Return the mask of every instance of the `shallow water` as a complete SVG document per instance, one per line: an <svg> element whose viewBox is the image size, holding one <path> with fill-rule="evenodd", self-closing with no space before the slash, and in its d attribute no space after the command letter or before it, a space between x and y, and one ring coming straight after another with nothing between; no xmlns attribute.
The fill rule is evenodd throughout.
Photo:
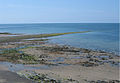
<svg viewBox="0 0 120 83"><path fill-rule="evenodd" d="M38 66L40 67L30 66L26 66L22 64L16 64L9 62L0 62L0 64L6 66L9 70L13 72L17 72L23 70L27 70L25 69L29 70L40 69L48 69L50 67L48 65Z"/></svg>
<svg viewBox="0 0 120 83"><path fill-rule="evenodd" d="M36 65L32 66L27 66L23 64L16 64L9 62L0 62L0 65L3 65L7 67L10 71L15 72L16 72L24 70L28 70L41 69L48 69L52 67L53 66L68 66L73 64L67 64L65 63L59 64L59 62L64 62L65 60L65 58L63 57L58 57L52 60L48 60L51 62L54 62L56 64L54 65L48 65L34 66ZM100 59L103 58L107 59L99 62L95 62L100 65L101 65L105 63L109 63L110 66L113 66L120 67L120 63L118 62L111 61L107 60L109 59L109 56L97 56L99 57L95 57ZM84 56L75 56L68 58L71 59L83 59L87 58L87 56L83 57Z"/></svg>
<svg viewBox="0 0 120 83"><path fill-rule="evenodd" d="M45 23L41 24L0 24L0 32L4 32L17 33L34 34L52 33L54 33L68 32L83 31L91 31L93 32L85 33L72 34L59 36L54 37L50 37L52 40L49 41L54 43L61 44L65 44L77 47L86 48L102 50L110 52L114 52L118 54L119 52L119 24L117 23Z"/></svg>

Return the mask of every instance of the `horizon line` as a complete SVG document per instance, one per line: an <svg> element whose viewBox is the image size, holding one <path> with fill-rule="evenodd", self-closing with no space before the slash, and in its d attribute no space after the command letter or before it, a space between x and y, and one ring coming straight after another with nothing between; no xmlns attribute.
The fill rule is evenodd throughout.
<svg viewBox="0 0 120 83"><path fill-rule="evenodd" d="M29 23L0 23L1 24L50 24L57 23L55 24L60 23L67 23L65 24L70 23L118 23L119 25L120 22L37 22L31 23L33 22Z"/></svg>

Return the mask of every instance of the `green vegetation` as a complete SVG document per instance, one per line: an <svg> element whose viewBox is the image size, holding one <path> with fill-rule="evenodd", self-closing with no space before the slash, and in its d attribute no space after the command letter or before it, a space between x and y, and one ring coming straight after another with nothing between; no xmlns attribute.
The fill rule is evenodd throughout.
<svg viewBox="0 0 120 83"><path fill-rule="evenodd" d="M19 72L17 73L21 76L23 76L34 81L38 83L61 83L59 80L59 82L56 80L47 76L46 74L38 74L34 72L35 73L25 72Z"/></svg>
<svg viewBox="0 0 120 83"><path fill-rule="evenodd" d="M28 78L39 83L43 83L41 82L46 83L59 83L54 79L49 78L44 74L39 74L37 75L38 74L34 75L28 76ZM61 83L61 82L60 81L60 83Z"/></svg>
<svg viewBox="0 0 120 83"><path fill-rule="evenodd" d="M37 56L26 54L22 52L21 53L19 48L19 50L17 49L7 49L0 52L0 60L2 61L6 61L18 63L30 64L33 63L31 64L36 63L34 64L39 63L41 63L44 64L42 63L47 64L44 60L37 60L40 58L37 58ZM25 41L23 39L39 38L42 38L56 36L69 34L82 33L91 32L89 31L83 31L81 32L74 32L60 33L45 34L30 35L24 35L16 36L6 37L0 38L0 43L5 43L8 42L6 43L11 42L18 42L22 40ZM64 50L61 48L44 48L42 47L44 51L45 49L51 51ZM40 39L38 40L29 40L32 41L45 41L49 39ZM10 33L5 33L8 34Z"/></svg>
<svg viewBox="0 0 120 83"><path fill-rule="evenodd" d="M6 49L8 50L4 50L3 49L2 54L7 54L14 53L18 53L18 50L14 49Z"/></svg>
<svg viewBox="0 0 120 83"><path fill-rule="evenodd" d="M74 32L60 33L54 33L48 34L44 34L30 35L24 35L11 37L6 37L1 39L0 42L0 43L7 42L17 42L23 39L37 38L49 37L63 35L69 34L82 33L86 33L91 31L82 31L80 32Z"/></svg>
<svg viewBox="0 0 120 83"><path fill-rule="evenodd" d="M17 73L21 76L23 76L34 81L38 83L80 83L76 80L66 78L62 78L56 79L50 76L48 75L50 74L45 74L33 72L32 73L27 71L28 72L26 72L22 71L24 72L19 72ZM58 77L57 74L56 76Z"/></svg>
<svg viewBox="0 0 120 83"><path fill-rule="evenodd" d="M35 57L28 55L24 53L22 53L19 58L20 59L27 61L35 61L36 60Z"/></svg>
<svg viewBox="0 0 120 83"><path fill-rule="evenodd" d="M46 41L50 39L35 39L33 40L26 40L29 41Z"/></svg>
<svg viewBox="0 0 120 83"><path fill-rule="evenodd" d="M0 34L5 34L9 35L12 34L7 32L3 32L1 33L0 31Z"/></svg>
<svg viewBox="0 0 120 83"><path fill-rule="evenodd" d="M18 62L19 64L19 60L21 60L25 63L29 63L28 62L32 63L36 61L36 58L34 56L23 53L22 53L15 49L6 49L8 50L3 50L0 54L0 58L7 58L4 60L11 62ZM21 63L22 63L22 62L21 61Z"/></svg>
<svg viewBox="0 0 120 83"><path fill-rule="evenodd" d="M14 34L6 32L0 32L0 34L5 35L16 35L18 34Z"/></svg>

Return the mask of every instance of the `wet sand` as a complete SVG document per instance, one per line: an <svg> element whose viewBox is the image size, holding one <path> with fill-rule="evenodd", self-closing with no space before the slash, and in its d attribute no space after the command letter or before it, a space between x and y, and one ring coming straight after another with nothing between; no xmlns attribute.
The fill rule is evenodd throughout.
<svg viewBox="0 0 120 83"><path fill-rule="evenodd" d="M73 47L69 46L53 44L46 43L42 41L28 41L30 40L25 41L21 40L23 41L14 42L2 43L0 45L1 52L0 57L0 61L4 62L5 61L10 62L12 63L7 63L6 62L7 66L4 64L0 64L0 83L35 83L31 80L38 82L39 83L50 81L47 83L53 83L51 82L58 83L120 83L119 76L120 67L119 66L119 61L120 57L111 53L109 53L101 51L95 51L90 49L78 48ZM10 57L14 57L11 55L15 55L15 56L13 56L17 58L13 61L11 60L14 60ZM16 55L25 55L21 57L18 57ZM7 50L5 54L3 50L3 49ZM11 47L13 50L15 47L15 50L10 51ZM14 72L10 72L14 70L16 70ZM17 47L17 51L16 49ZM3 55L2 53L3 51Z"/></svg>
<svg viewBox="0 0 120 83"><path fill-rule="evenodd" d="M81 83L89 83L89 81L95 81L97 82L98 80L110 82L108 81L113 80L118 80L119 78L118 74L119 72L118 68L111 67L107 65L96 67L89 67L91 68L86 67L82 67L78 65L73 65L69 66L67 66L55 67L51 68L53 69L47 70L35 70L35 72L40 73L47 74L51 76L57 79L62 78L62 79L64 78L69 79L73 79L79 81ZM60 77L58 78L55 77Z"/></svg>
<svg viewBox="0 0 120 83"><path fill-rule="evenodd" d="M19 76L19 75L14 72L8 71L10 70L6 67L2 65L0 65L0 83L36 83L32 81L27 79L27 78Z"/></svg>
<svg viewBox="0 0 120 83"><path fill-rule="evenodd" d="M118 65L116 65L105 61L119 61L119 57L116 56L108 53L97 52L95 51L90 51L89 54L87 50L86 53L84 49L83 48L84 53L80 53L79 55L78 48L70 48L62 50L57 48L68 48L64 46L55 45L43 44L45 45L41 45L40 49L39 47L35 48L23 49L24 52L28 54L40 56L40 55L44 55L50 58L43 57L41 56L43 61L45 61L45 64L53 65L57 65L55 66L53 66L46 70L44 69L37 69L33 70L33 71L38 73L47 75L57 80L66 79L72 79L77 81L81 83L90 83L92 82L97 83L97 81L104 81L104 82L108 83L114 81L113 83L120 83L116 81L120 80L119 79L119 69ZM107 58L111 56L113 58L109 59L111 58ZM101 64L103 60L103 62L105 63ZM49 47L49 49L45 48L48 47ZM36 66L40 66L38 65L33 65ZM65 83L64 81L61 83ZM30 66L29 64L28 66ZM99 82L101 83L103 82ZM56 49L58 50L55 50ZM91 55L93 56L90 56ZM101 57L103 58L100 58ZM94 61L95 60L97 61Z"/></svg>

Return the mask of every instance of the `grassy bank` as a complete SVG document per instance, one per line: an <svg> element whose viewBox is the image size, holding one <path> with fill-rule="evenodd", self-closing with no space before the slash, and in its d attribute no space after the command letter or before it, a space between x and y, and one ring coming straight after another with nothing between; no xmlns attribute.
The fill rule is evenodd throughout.
<svg viewBox="0 0 120 83"><path fill-rule="evenodd" d="M0 43L7 42L17 42L23 39L37 38L49 37L63 35L69 34L82 33L86 33L91 31L82 31L80 32L73 32L59 33L54 33L48 34L44 34L30 35L24 35L11 37L2 38L0 39Z"/></svg>

